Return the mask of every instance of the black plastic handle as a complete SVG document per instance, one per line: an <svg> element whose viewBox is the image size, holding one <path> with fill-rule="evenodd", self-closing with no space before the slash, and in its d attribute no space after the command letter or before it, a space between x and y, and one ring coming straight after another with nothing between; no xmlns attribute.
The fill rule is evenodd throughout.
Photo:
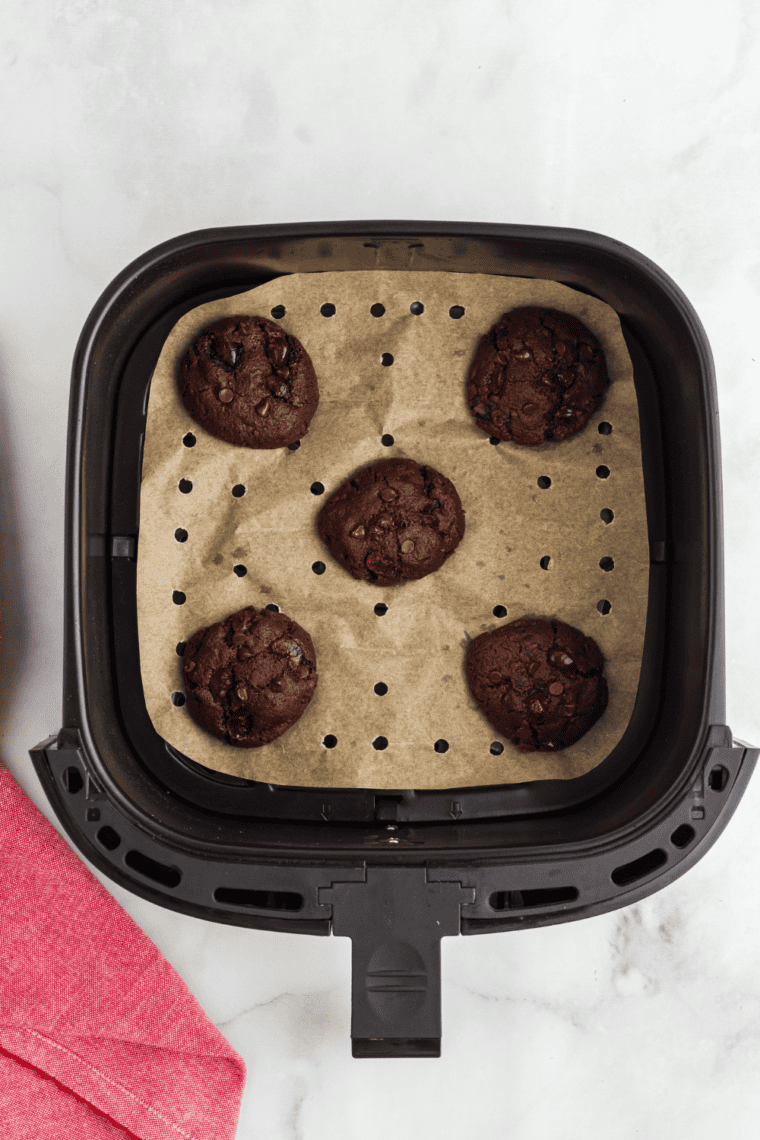
<svg viewBox="0 0 760 1140"><path fill-rule="evenodd" d="M365 882L340 882L320 891L320 902L333 905L332 933L352 939L352 1052L354 1057L439 1057L441 1047L441 999L440 938L460 934L460 906L473 901L473 889L463 888L459 882L429 882L426 867L389 867L367 866Z"/></svg>

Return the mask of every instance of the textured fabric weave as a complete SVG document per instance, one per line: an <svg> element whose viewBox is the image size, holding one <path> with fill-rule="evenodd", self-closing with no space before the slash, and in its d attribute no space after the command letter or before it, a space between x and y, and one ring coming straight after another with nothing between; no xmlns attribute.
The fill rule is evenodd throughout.
<svg viewBox="0 0 760 1140"><path fill-rule="evenodd" d="M142 1140L230 1140L234 1137L245 1074L243 1063L210 1021L171 966L82 863L0 764L0 1130L3 1140L138 1138Z"/></svg>

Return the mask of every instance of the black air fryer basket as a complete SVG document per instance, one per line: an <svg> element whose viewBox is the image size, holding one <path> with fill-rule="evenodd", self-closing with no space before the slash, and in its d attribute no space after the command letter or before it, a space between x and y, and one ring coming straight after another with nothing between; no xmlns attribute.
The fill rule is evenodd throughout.
<svg viewBox="0 0 760 1140"><path fill-rule="evenodd" d="M31 750L36 770L62 825L84 856L118 883L157 904L213 921L304 934L350 936L353 948L352 1037L354 1056L438 1056L440 1052L440 937L486 933L568 921L613 910L649 895L687 870L712 844L734 811L757 761L758 751L734 741L725 720L722 524L717 406L711 354L705 334L689 302L659 268L623 244L585 231L479 224L358 222L217 229L185 235L152 250L125 269L100 298L84 328L74 360L69 423L66 522L66 596L63 729ZM641 678L632 720L620 743L599 767L577 779L446 791L309 789L255 783L208 770L176 752L153 729L143 700L136 619L136 574L142 446L151 374L165 338L181 314L207 301L244 291L283 274L358 269L440 270L552 279L599 297L618 312L633 363L640 417L651 566L647 625Z"/></svg>

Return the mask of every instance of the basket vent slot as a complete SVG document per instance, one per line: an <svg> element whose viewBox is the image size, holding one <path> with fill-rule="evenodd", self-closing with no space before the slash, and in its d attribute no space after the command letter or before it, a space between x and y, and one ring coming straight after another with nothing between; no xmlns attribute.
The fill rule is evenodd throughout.
<svg viewBox="0 0 760 1140"><path fill-rule="evenodd" d="M304 904L304 899L301 894L293 892L243 889L220 887L214 891L214 898L217 902L258 909L295 912L301 910Z"/></svg>
<svg viewBox="0 0 760 1140"><path fill-rule="evenodd" d="M619 886L628 885L651 874L667 862L667 854L661 849L656 849L639 858L617 868L611 874L612 881Z"/></svg>
<svg viewBox="0 0 760 1140"><path fill-rule="evenodd" d="M682 824L671 834L670 841L677 849L682 849L689 845L694 840L696 833L694 828L687 824Z"/></svg>
<svg viewBox="0 0 760 1140"><path fill-rule="evenodd" d="M492 909L500 911L554 905L575 901L579 896L579 891L574 886L542 888L496 892L490 896L489 903Z"/></svg>
<svg viewBox="0 0 760 1140"><path fill-rule="evenodd" d="M77 767L72 766L65 769L62 775L62 779L64 786L69 793L73 795L81 791L84 785L84 781L81 772Z"/></svg>
<svg viewBox="0 0 760 1140"><path fill-rule="evenodd" d="M718 765L711 770L708 780L709 786L713 791L722 792L727 786L729 778L729 772L727 768L722 765Z"/></svg>
<svg viewBox="0 0 760 1140"><path fill-rule="evenodd" d="M105 825L98 830L97 835L98 842L108 851L113 851L117 849L121 842L121 837L112 827Z"/></svg>
<svg viewBox="0 0 760 1140"><path fill-rule="evenodd" d="M182 876L178 869L159 862L139 851L133 849L128 851L124 858L125 864L145 877L166 887L173 888L179 885Z"/></svg>

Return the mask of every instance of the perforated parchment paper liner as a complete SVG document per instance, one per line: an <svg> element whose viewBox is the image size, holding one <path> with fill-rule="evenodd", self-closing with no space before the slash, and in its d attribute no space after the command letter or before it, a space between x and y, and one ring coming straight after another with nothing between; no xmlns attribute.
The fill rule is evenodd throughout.
<svg viewBox="0 0 760 1140"><path fill-rule="evenodd" d="M630 361L615 312L602 302L553 282L482 275L377 271L290 275L239 295L195 308L176 324L164 346L151 383L144 452L137 582L141 673L148 712L159 735L202 765L236 776L286 785L390 788L444 788L578 777L597 766L618 743L630 719L638 683L646 620L649 560L637 404ZM494 446L474 425L464 399L465 377L479 337L508 309L533 303L575 314L595 333L605 349L612 384L601 408L578 437L529 449L505 442ZM177 647L196 630L248 605L275 604L310 631L317 653L319 680L315 697L299 722L276 741L260 749L240 750L210 737L192 723L185 707L171 700L184 690ZM559 753L521 754L491 727L471 700L463 669L467 639L521 616L557 617L594 637L604 653L611 700L605 715L577 744ZM198 331L223 315L281 313L280 324L300 339L312 357L320 384L320 406L298 450L261 451L235 447L210 437L185 413L176 388L179 359ZM354 580L336 564L320 542L314 521L324 499L310 490L318 482L328 494L360 466L390 456L408 456L452 478L466 511L466 533L460 546L439 571L418 582L383 589ZM383 697L373 691L379 681L389 686ZM382 751L372 745L381 736L389 742Z"/></svg>

